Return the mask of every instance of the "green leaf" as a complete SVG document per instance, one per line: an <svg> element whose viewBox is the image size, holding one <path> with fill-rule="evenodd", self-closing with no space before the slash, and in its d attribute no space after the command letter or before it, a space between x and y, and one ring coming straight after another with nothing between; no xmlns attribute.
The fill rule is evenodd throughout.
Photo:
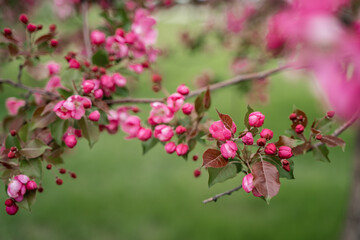
<svg viewBox="0 0 360 240"><path fill-rule="evenodd" d="M50 125L50 128L51 134L53 138L58 145L61 145L62 143L62 138L67 129L69 124L67 120L65 120L58 118L55 122Z"/></svg>
<svg viewBox="0 0 360 240"><path fill-rule="evenodd" d="M150 140L144 141L142 143L143 155L145 154L155 146L159 141L158 139L153 137L153 138L148 139Z"/></svg>
<svg viewBox="0 0 360 240"><path fill-rule="evenodd" d="M115 95L123 97L125 97L129 96L129 90L125 87L117 87L115 93Z"/></svg>
<svg viewBox="0 0 360 240"><path fill-rule="evenodd" d="M195 110L198 115L202 114L205 110L203 102L205 94L206 93L203 93L199 95L195 100Z"/></svg>
<svg viewBox="0 0 360 240"><path fill-rule="evenodd" d="M316 148L313 148L313 154L315 159L321 161L326 162L330 162L330 160L328 156L329 155L329 151L325 145L322 145Z"/></svg>
<svg viewBox="0 0 360 240"><path fill-rule="evenodd" d="M208 170L209 175L208 184L209 187L213 186L214 184L223 182L236 176L239 171L241 171L241 164L237 164L233 163L235 164L229 164L222 168L210 168L212 167L207 168Z"/></svg>
<svg viewBox="0 0 360 240"><path fill-rule="evenodd" d="M249 115L253 112L255 111L248 105L247 107L247 111L244 118L244 123L245 127L249 130L251 127L249 124Z"/></svg>
<svg viewBox="0 0 360 240"><path fill-rule="evenodd" d="M32 190L34 191L27 191L22 202L17 203L18 206L30 212L31 212L31 208L34 203L35 203L36 199L36 190Z"/></svg>
<svg viewBox="0 0 360 240"><path fill-rule="evenodd" d="M22 148L19 152L20 154L28 159L36 158L42 155L47 149L51 149L50 147L39 140L38 139L34 139L27 143L24 148Z"/></svg>
<svg viewBox="0 0 360 240"><path fill-rule="evenodd" d="M294 162L290 159L288 159L290 166L290 172L289 172L284 169L283 168L280 159L274 156L265 155L264 157L263 155L263 159L268 162L274 165L277 169L279 173L280 178L295 179L293 172L294 170Z"/></svg>
<svg viewBox="0 0 360 240"><path fill-rule="evenodd" d="M40 158L35 158L37 159L26 160L22 160L20 163L20 169L21 173L26 175L32 178L37 178L41 179L42 177L42 163Z"/></svg>
<svg viewBox="0 0 360 240"><path fill-rule="evenodd" d="M78 121L79 126L82 131L84 138L88 140L90 148L92 148L97 141L98 141L100 132L98 126L86 118L84 117Z"/></svg>
<svg viewBox="0 0 360 240"><path fill-rule="evenodd" d="M107 52L102 49L98 50L93 56L92 59L92 63L98 66L102 66L103 67L108 65L109 63L109 58Z"/></svg>
<svg viewBox="0 0 360 240"><path fill-rule="evenodd" d="M69 98L68 97L72 96L72 92L70 92L60 88L57 89L57 90L60 95L65 99Z"/></svg>
<svg viewBox="0 0 360 240"><path fill-rule="evenodd" d="M15 146L16 147L19 149L20 147L20 142L18 141L17 136L12 136L9 134L6 139L5 143L5 147L8 149L10 149L10 148Z"/></svg>
<svg viewBox="0 0 360 240"><path fill-rule="evenodd" d="M22 141L27 142L28 138L29 128L29 124L25 124L19 129L18 134L18 135Z"/></svg>

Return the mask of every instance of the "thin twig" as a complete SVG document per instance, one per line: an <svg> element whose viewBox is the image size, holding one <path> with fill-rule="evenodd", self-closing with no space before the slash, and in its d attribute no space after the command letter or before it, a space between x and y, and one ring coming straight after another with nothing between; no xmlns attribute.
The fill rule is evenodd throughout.
<svg viewBox="0 0 360 240"><path fill-rule="evenodd" d="M83 37L86 53L87 59L90 60L92 56L92 51L91 47L89 30L88 23L88 1L86 0L82 0L81 5L81 10L83 27L82 28L83 33Z"/></svg>
<svg viewBox="0 0 360 240"><path fill-rule="evenodd" d="M17 76L17 80L19 84L22 84L22 79L21 81L22 76L22 72L25 65L24 64L20 64L19 67L18 75Z"/></svg>
<svg viewBox="0 0 360 240"><path fill-rule="evenodd" d="M218 198L222 197L226 195L230 195L234 192L240 190L242 187L242 185L241 185L237 187L222 193L216 195L203 201L204 204L214 201L212 202L216 202Z"/></svg>
<svg viewBox="0 0 360 240"><path fill-rule="evenodd" d="M34 93L38 93L42 95L44 95L51 98L59 98L59 95L58 95L54 93L37 88L32 88L34 87L27 86L21 83L15 82L11 80L5 79L0 79L0 83L7 84L13 86L17 88L20 88L28 91L29 92Z"/></svg>
<svg viewBox="0 0 360 240"><path fill-rule="evenodd" d="M239 83L245 81L260 79L265 78L269 76L279 72L287 68L286 66L281 66L270 70L257 73L255 73L239 75L235 77L225 81L214 84L209 86L210 91L216 90L221 88ZM109 104L133 103L143 103L162 102L166 99L164 98L140 98L136 99L130 98L120 98L122 99L107 100L106 102ZM186 97L186 99L199 95L207 90L207 86L190 92Z"/></svg>

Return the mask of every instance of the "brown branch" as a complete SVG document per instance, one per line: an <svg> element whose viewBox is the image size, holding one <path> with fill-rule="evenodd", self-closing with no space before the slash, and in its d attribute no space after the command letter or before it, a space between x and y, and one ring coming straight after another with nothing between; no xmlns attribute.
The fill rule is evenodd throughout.
<svg viewBox="0 0 360 240"><path fill-rule="evenodd" d="M221 88L239 83L245 81L260 79L265 78L269 76L279 72L287 68L287 66L281 66L270 70L257 73L255 73L239 75L235 77L225 81L214 84L209 86L210 91L216 90ZM123 98L121 99L107 100L106 102L109 104L132 103L144 103L161 102L165 101L165 98ZM207 90L208 87L204 87L190 92L186 97L186 99L199 95Z"/></svg>
<svg viewBox="0 0 360 240"><path fill-rule="evenodd" d="M50 98L59 98L59 95L58 95L54 93L50 92L37 88L33 88L25 85L20 82L16 82L6 79L0 79L0 83L7 84L17 88L23 89L31 93L38 93L46 96Z"/></svg>
<svg viewBox="0 0 360 240"><path fill-rule="evenodd" d="M26 64L20 64L19 67L19 71L17 76L17 80L19 84L22 84L22 79L21 81L22 76L22 72L25 65Z"/></svg>
<svg viewBox="0 0 360 240"><path fill-rule="evenodd" d="M237 187L222 193L216 195L203 201L204 204L214 201L212 202L216 202L218 198L222 197L226 195L230 195L234 192L240 190L242 187L242 185L241 185Z"/></svg>
<svg viewBox="0 0 360 240"><path fill-rule="evenodd" d="M88 23L88 1L86 0L82 0L81 5L82 21L83 25L82 29L85 48L87 59L90 60L92 55L92 51L91 47L89 30Z"/></svg>

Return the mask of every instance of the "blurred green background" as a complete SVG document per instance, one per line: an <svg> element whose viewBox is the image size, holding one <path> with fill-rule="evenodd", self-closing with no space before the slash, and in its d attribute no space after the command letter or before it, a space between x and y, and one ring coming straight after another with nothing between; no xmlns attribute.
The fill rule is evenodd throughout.
<svg viewBox="0 0 360 240"><path fill-rule="evenodd" d="M102 134L100 141L90 150L85 140L81 140L74 150L69 151L64 157L66 162L65 168L77 173L78 179L74 180L64 175L64 185L56 186L54 176L50 171L44 170L44 192L38 195L31 214L21 209L16 216L7 216L4 205L0 210L0 239L53 239L143 239L152 240L187 239L323 239L338 239L344 221L352 170L351 166L354 149L353 133L348 131L341 136L347 141L345 153L339 148L331 149L331 164L313 161L312 154L294 158L296 180L290 181L283 178L280 193L268 205L263 201L241 190L230 196L225 196L215 203L203 204L202 200L241 184L243 174L225 183L208 188L206 170L197 180L193 176L193 170L201 165L201 160L194 162L190 160L186 162L177 156L166 154L160 144L143 157L139 140L126 141L122 133L115 135ZM160 58L157 65L164 77L164 84L170 91L174 91L179 83L186 83L194 90L194 79L205 69L210 69L220 80L230 77L229 69L232 53L214 45L205 52L191 53L179 44L179 30L197 27L172 23L162 16L159 22L159 46L165 46L169 52L169 58ZM290 124L288 117L294 105L306 112L310 119L323 116L327 109L323 109L318 99L314 98L312 87L306 79L293 81L289 72L271 77L269 88L270 101L266 106L256 105L252 107L266 115L265 127L274 130L276 136L283 134ZM212 107L209 113L212 118L216 120L216 108L232 116L240 130L247 105L244 95L236 85L212 93ZM150 90L149 75L145 74L140 81L141 87L135 92L135 96L155 96ZM17 95L22 92L7 87L0 95L0 119L6 115L4 104L6 97ZM1 67L1 77L15 79L17 74L17 62L12 62ZM60 30L73 28L80 24L77 18L59 25ZM6 199L6 190L0 193L0 203ZM24 79L25 83L31 84L29 75L25 74ZM198 146L195 153L201 154L205 148ZM95 13L90 22L97 23L97 17ZM143 116L147 115L148 108L144 107ZM50 16L39 11L43 18Z"/></svg>

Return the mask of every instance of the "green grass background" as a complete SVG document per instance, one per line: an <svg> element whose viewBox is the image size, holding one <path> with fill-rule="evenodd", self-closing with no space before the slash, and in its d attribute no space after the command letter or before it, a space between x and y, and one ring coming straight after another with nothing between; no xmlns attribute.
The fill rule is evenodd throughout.
<svg viewBox="0 0 360 240"><path fill-rule="evenodd" d="M85 140L81 140L76 147L65 155L66 168L77 173L79 179L73 180L66 175L63 186L56 186L53 174L45 170L44 179L44 192L38 195L32 213L22 210L15 216L7 216L4 205L0 210L0 239L29 239L33 240L52 239L127 239L136 240L205 239L209 240L228 239L338 239L344 220L352 171L351 166L354 149L353 132L349 131L342 136L347 142L346 151L342 152L340 148L331 149L331 164L313 161L311 154L295 158L295 181L282 180L281 192L272 200L270 205L241 190L230 196L225 196L215 203L202 204L203 199L241 184L242 175L224 183L216 185L209 189L207 185L207 174L204 170L198 180L193 177L193 170L200 166L201 162L186 161L176 156L166 154L160 145L143 157L140 142L135 140L127 141L122 133L115 135L102 134L100 141L90 150ZM194 26L181 26L159 21L159 45L168 47L170 54L169 58L159 59L158 66L164 77L164 84L170 91L174 91L179 83L185 83L194 88L193 80L205 69L211 69L218 78L225 79L229 77L229 65L232 53L214 45L207 52L191 53L179 45L178 30ZM326 110L321 108L318 100L314 98L307 80L293 81L290 74L279 74L271 78L269 88L270 100L267 106L252 106L266 115L265 127L274 130L276 137L284 132L290 124L288 117L294 105L308 113L309 119L322 116ZM246 103L243 94L235 85L212 93L212 107L209 113L212 118L216 118L216 108L223 112L231 115L236 122L239 129L243 127L242 120L246 110ZM5 91L0 94L0 119L6 115L4 104L6 98L21 93L6 86ZM15 79L17 72L17 62L12 62L1 67L1 77ZM156 96L150 91L149 76L145 76L140 81L141 87L135 92L135 96ZM4 190L0 195L0 204L7 198ZM204 149L198 146L196 151L200 156ZM25 74L25 82L30 84L31 79ZM66 29L70 22L59 25Z"/></svg>

